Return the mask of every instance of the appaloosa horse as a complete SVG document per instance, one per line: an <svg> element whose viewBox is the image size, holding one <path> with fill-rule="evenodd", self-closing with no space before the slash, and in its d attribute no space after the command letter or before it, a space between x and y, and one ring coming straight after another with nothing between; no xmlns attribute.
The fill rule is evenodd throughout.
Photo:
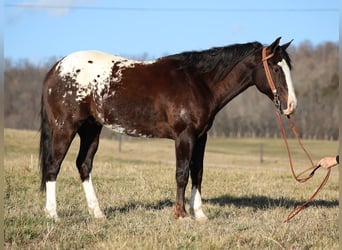
<svg viewBox="0 0 342 250"><path fill-rule="evenodd" d="M279 45L280 37L269 46L264 46L257 42L213 48L208 50L187 52L163 57L151 62L143 62L131 60L97 51L82 51L71 54L63 58L54 65L48 73L44 82L42 94L41 113L40 161L41 175L41 189L46 191L46 212L48 216L57 219L56 198L56 180L62 162L75 135L80 135L80 147L76 162L85 193L90 214L98 218L104 217L99 205L92 183L91 174L93 159L98 147L101 130L103 126L127 135L143 137L169 138L175 140L176 158L176 179L177 185L174 212L175 218L187 217L185 206L185 192L190 173L192 181L192 187L190 203L190 215L198 220L207 219L202 209L201 192L203 169L203 160L208 131L211 127L217 113L231 100L249 87L255 85L257 89L273 100L275 94L268 85L262 60L267 61L280 103L287 108L281 111L288 115L294 112L296 105L296 99L290 73L291 65L289 56L286 51L290 43ZM263 59L261 54L264 48L267 57Z"/></svg>

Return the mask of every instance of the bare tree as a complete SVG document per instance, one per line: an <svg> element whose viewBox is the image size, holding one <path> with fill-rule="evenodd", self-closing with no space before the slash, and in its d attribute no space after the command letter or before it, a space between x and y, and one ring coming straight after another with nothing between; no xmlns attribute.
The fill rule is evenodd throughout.
<svg viewBox="0 0 342 250"><path fill-rule="evenodd" d="M292 74L299 103L297 111L293 118L303 138L332 139L337 139L339 135L338 126L338 107L337 103L339 87L338 66L339 60L338 47L337 43L327 42L314 47L309 41L305 41L298 46L289 48L294 68ZM5 60L5 73L4 77L5 83L4 111L5 127L37 130L39 126L40 98L43 79L51 66L58 60L53 57L42 65L36 65L26 60L22 60L15 63L8 59ZM250 137L269 137L280 136L278 125L275 118L275 109L271 101L254 88L252 87L237 97L222 110L216 118L214 125L210 132L211 136ZM148 58L147 54L143 54L134 58L144 60ZM114 136L107 132L106 136Z"/></svg>

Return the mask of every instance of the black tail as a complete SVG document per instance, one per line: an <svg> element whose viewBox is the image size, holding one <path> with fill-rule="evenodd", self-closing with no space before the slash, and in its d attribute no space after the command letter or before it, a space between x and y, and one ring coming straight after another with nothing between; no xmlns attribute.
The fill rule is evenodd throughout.
<svg viewBox="0 0 342 250"><path fill-rule="evenodd" d="M48 161L50 156L51 150L51 144L52 130L49 121L46 109L46 104L44 100L44 86L41 101L41 117L40 138L40 153L39 151L40 162L41 182L40 189L41 191L45 191L46 187L46 178L48 165Z"/></svg>

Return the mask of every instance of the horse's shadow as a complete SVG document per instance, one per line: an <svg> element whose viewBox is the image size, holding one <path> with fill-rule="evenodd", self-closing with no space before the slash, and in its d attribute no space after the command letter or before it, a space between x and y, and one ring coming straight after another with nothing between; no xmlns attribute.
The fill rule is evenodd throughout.
<svg viewBox="0 0 342 250"><path fill-rule="evenodd" d="M263 209L279 207L288 208L292 208L302 204L306 201L301 200L297 200L286 198L287 197L272 198L265 196L254 195L252 196L243 196L239 197L227 195L224 195L216 198L204 199L202 202L222 206L233 205L237 207L250 207L256 209ZM307 205L310 206L314 206L327 207L327 208L339 206L339 200L314 200Z"/></svg>
<svg viewBox="0 0 342 250"><path fill-rule="evenodd" d="M124 214L130 212L128 211L136 210L142 208L148 210L161 210L167 207L172 207L174 202L169 199L165 199L157 202L151 203L146 203L140 202L134 201L136 202L130 202L121 207L109 207L104 210L105 214L108 216L110 216L116 213L120 213Z"/></svg>
<svg viewBox="0 0 342 250"><path fill-rule="evenodd" d="M288 209L301 205L305 201L301 200L288 199L287 197L272 198L265 196L253 195L255 196L243 196L239 197L227 195L223 195L215 198L203 199L204 206L206 204L218 205L223 207L226 206L233 205L239 208L246 207L250 207L256 209L268 209L272 208L281 207ZM157 202L152 203L134 202L130 202L121 207L109 207L105 210L105 214L108 216L114 215L116 213L122 213L124 214L130 211L140 209L142 208L148 210L161 210L165 208L172 207L175 202L169 199L165 199ZM330 208L339 206L339 200L315 200L311 202L306 206L313 206Z"/></svg>

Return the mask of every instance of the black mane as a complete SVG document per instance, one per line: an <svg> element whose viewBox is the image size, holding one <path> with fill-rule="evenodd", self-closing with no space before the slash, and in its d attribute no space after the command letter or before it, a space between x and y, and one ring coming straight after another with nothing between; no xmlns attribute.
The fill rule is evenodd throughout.
<svg viewBox="0 0 342 250"><path fill-rule="evenodd" d="M201 51L195 51L185 52L173 55L167 56L160 59L166 59L179 61L179 69L191 69L199 73L199 74L203 74L213 72L216 68L216 73L215 80L220 80L231 71L234 66L240 61L244 58L249 55L253 52L262 47L262 44L258 42L251 43L241 44L236 44L228 46L222 47L215 47L207 50Z"/></svg>

